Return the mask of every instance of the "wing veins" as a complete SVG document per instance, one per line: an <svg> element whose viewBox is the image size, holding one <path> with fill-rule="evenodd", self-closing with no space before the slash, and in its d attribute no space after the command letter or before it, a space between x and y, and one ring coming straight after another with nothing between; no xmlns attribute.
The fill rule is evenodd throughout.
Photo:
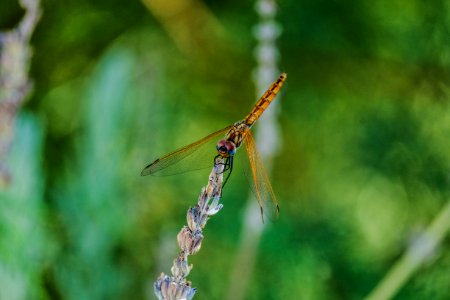
<svg viewBox="0 0 450 300"><path fill-rule="evenodd" d="M143 169L140 176L152 175L173 165L178 163L193 153L201 146L209 141L214 137L230 129L233 126L231 125L212 133L205 137L199 140L176 150L157 159Z"/></svg>
<svg viewBox="0 0 450 300"><path fill-rule="evenodd" d="M249 131L244 138L245 146L250 164L250 167L252 175L252 181L255 188L254 191L258 202L260 206L262 219L264 223L264 210L265 203L270 201L272 203L267 203L267 205L274 205L274 218L278 218L279 212L279 207L272 187L266 170L265 169L258 151L253 137L250 131ZM267 210L265 213L267 216ZM269 207L267 207L270 211Z"/></svg>

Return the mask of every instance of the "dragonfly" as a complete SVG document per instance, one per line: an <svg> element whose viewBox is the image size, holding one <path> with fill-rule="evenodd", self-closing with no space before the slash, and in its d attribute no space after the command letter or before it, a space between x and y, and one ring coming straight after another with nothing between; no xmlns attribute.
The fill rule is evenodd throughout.
<svg viewBox="0 0 450 300"><path fill-rule="evenodd" d="M211 150L209 147L210 142L223 136L216 144L217 155L214 159L214 163L217 157L223 157L225 166L224 171L229 171L227 177L222 186L223 187L227 181L233 169L234 158L237 150L244 143L249 165L249 172L253 177L250 179L252 188L259 205L263 223L265 215L272 219L278 218L279 212L279 207L267 173L263 165L261 157L257 150L253 136L251 132L252 127L275 98L281 88L287 77L287 73L282 73L271 85L256 103L250 112L244 119L210 134L203 138L159 158L146 166L141 172L141 176L152 175L171 175L208 167L210 164L205 158Z"/></svg>

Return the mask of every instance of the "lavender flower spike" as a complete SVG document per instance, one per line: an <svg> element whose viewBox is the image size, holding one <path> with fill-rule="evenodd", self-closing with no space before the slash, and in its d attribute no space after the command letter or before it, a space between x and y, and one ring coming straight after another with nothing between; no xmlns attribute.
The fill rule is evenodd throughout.
<svg viewBox="0 0 450 300"><path fill-rule="evenodd" d="M190 272L193 266L188 264L188 256L195 254L199 251L204 237L202 231L206 224L209 218L219 212L223 206L219 202L221 195L223 180L223 173L225 164L222 156L217 156L214 166L209 176L209 180L207 186L202 189L196 205L188 210L187 215L187 222L188 226L183 226L177 237L178 243L181 250L177 257L174 261L171 269L172 277L161 273L160 277L154 282L154 291L159 300L189 300L194 297L196 290L186 278Z"/></svg>

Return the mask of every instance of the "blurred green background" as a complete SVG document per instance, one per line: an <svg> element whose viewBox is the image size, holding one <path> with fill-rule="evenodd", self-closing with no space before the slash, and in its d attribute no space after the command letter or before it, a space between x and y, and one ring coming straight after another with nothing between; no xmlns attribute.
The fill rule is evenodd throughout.
<svg viewBox="0 0 450 300"><path fill-rule="evenodd" d="M170 4L156 8L149 3L99 0L42 1L43 16L31 40L34 52L30 73L35 91L21 111L9 162L13 175L12 187L1 192L0 227L0 299L153 299L153 282L161 272L170 273L171 263L177 252L176 234L185 221L187 207L194 205L209 171L160 178L139 176L141 169L155 158L243 118L256 100L251 72L255 68L253 28L258 21L253 1L201 1L174 13ZM360 299L369 294L386 273L449 200L450 142L450 2L445 0L422 1L392 0L369 1L279 0L277 21L284 31L279 39L280 68L289 74L280 99L281 151L277 154L270 177L280 205L281 215L279 221L266 225L244 299ZM236 171L227 185L223 211L209 221L201 251L189 261L195 266L188 278L198 290L194 299L224 299L230 288L230 278L237 251L248 184ZM394 299L450 299L450 241L447 237L421 268L401 289ZM24 13L16 1L2 0L0 7L0 29L14 28Z"/></svg>

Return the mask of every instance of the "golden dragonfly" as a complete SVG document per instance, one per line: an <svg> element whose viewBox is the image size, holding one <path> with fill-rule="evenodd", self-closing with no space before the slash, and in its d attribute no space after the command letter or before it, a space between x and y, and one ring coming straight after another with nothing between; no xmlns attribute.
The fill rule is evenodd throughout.
<svg viewBox="0 0 450 300"><path fill-rule="evenodd" d="M274 99L281 88L287 77L287 73L282 73L278 78L259 99L251 111L244 119L215 132L193 143L183 147L159 158L144 168L141 173L142 176L151 175L171 175L204 168L212 165L210 164L205 165L205 155L210 148L205 149L208 142L219 136L224 134L224 138L219 140L216 145L217 155L224 158L225 171L230 170L224 183L225 184L233 168L234 157L238 148L244 143L249 162L250 169L252 176L252 186L261 210L261 214L264 222L263 214L272 219L278 217L279 211L279 207L266 171L256 147L255 142L250 129L259 118Z"/></svg>

